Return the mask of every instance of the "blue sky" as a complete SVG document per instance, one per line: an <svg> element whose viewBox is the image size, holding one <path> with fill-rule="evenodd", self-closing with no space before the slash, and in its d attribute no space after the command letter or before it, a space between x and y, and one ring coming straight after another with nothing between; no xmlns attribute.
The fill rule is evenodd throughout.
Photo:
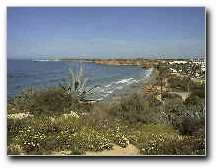
<svg viewBox="0 0 218 168"><path fill-rule="evenodd" d="M161 55L167 57L175 58L199 56L204 56L205 48L205 17L204 8L199 7L193 8L153 8L149 7L145 8L81 8L51 8L53 7L36 8L8 7L7 12L7 48L8 58L44 58L52 56L65 57L76 57L89 58L93 57L104 58L114 58L118 57L127 58L141 57L148 58L159 58Z"/></svg>

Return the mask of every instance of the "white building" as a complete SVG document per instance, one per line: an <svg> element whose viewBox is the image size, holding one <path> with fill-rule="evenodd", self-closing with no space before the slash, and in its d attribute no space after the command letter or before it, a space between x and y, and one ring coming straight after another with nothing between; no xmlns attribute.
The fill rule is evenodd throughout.
<svg viewBox="0 0 218 168"><path fill-rule="evenodd" d="M177 74L177 70L176 70L172 68L168 68L171 70L172 74Z"/></svg>
<svg viewBox="0 0 218 168"><path fill-rule="evenodd" d="M186 61L177 61L179 60L175 61L169 62L169 64L186 64L188 62Z"/></svg>
<svg viewBox="0 0 218 168"><path fill-rule="evenodd" d="M201 70L204 71L206 70L206 59L204 58L195 58L191 61L195 64L201 65Z"/></svg>

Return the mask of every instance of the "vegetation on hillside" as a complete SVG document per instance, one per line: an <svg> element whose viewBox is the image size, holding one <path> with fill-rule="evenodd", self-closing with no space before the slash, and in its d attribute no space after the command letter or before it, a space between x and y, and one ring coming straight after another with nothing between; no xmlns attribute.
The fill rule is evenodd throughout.
<svg viewBox="0 0 218 168"><path fill-rule="evenodd" d="M189 97L184 101L179 95L166 92L161 89L161 99L159 92L153 92L149 95L139 94L134 94L124 97L115 103L105 102L104 101L92 103L86 101L78 89L83 87L83 81L76 85L76 82L81 81L81 75L77 75L77 79L72 79L68 87L63 87L51 88L40 90L31 90L23 92L20 96L15 97L8 102L8 120L7 124L8 134L8 154L15 155L25 154L28 155L49 155L64 151L68 154L73 155L82 155L89 151L94 151L111 150L115 144L123 148L131 144L135 145L139 150L141 155L205 155L205 112L204 97L203 93L204 85L201 85L193 83ZM184 79L179 82L173 78L166 81L170 83L168 87L173 87L185 90L186 83ZM165 81L165 75L157 79L156 85L161 83L158 81ZM80 90L86 90L85 86Z"/></svg>

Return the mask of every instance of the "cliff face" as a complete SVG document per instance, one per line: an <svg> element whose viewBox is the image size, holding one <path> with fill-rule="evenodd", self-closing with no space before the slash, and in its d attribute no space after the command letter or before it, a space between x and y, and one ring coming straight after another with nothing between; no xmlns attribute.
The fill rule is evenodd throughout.
<svg viewBox="0 0 218 168"><path fill-rule="evenodd" d="M102 64L109 65L132 65L141 66L145 68L151 68L160 63L161 62L163 62L163 60L147 59L82 59L66 58L61 58L63 59L59 59L57 60L68 61L80 61L90 63Z"/></svg>
<svg viewBox="0 0 218 168"><path fill-rule="evenodd" d="M115 60L96 60L95 63L99 64L103 64L118 65L140 65L142 64L138 61L128 60L117 60L113 59Z"/></svg>
<svg viewBox="0 0 218 168"><path fill-rule="evenodd" d="M101 59L93 61L97 64L101 64L114 65L134 65L143 66L145 68L150 68L157 64L158 64L159 61L155 60L151 60L135 59L108 59L102 60L104 59L100 60Z"/></svg>

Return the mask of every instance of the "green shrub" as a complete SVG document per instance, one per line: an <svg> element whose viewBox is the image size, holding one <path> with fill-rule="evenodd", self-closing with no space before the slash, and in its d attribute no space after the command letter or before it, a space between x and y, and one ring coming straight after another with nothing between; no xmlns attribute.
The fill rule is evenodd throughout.
<svg viewBox="0 0 218 168"><path fill-rule="evenodd" d="M90 112L92 109L92 104L86 103L81 103L77 98L65 93L63 89L59 88L48 88L50 89L36 90L32 92L26 92L17 97L16 97L8 103L8 113L19 113L23 112L26 113L28 112L35 115L57 115L65 113L69 113L72 111L82 113Z"/></svg>
<svg viewBox="0 0 218 168"><path fill-rule="evenodd" d="M26 112L30 112L31 109L33 104L32 105L33 90L31 89L27 90L24 90L21 94L21 95L16 96L8 100L8 107L7 105L8 114Z"/></svg>
<svg viewBox="0 0 218 168"><path fill-rule="evenodd" d="M193 98L188 98L184 103L180 100L175 100L177 99L166 101L165 104L165 113L166 117L165 117L172 126L178 130L181 134L186 135L191 135L200 129L204 127L205 123L205 118L204 107L201 103L201 105L199 105L199 102L193 101Z"/></svg>
<svg viewBox="0 0 218 168"><path fill-rule="evenodd" d="M145 155L204 155L205 153L205 149L204 140L203 138L199 138L184 136L179 135L175 136L161 135L154 135L149 137L144 138L143 144L141 144L140 149L141 149L141 153Z"/></svg>
<svg viewBox="0 0 218 168"><path fill-rule="evenodd" d="M149 97L146 101L146 98L136 94L129 97L123 98L120 103L114 104L108 111L108 112L112 117L121 119L122 120L127 121L131 123L150 123L154 122L155 123L159 122L160 116L159 110L158 106L154 106L156 105L160 103L160 102L153 97L149 99Z"/></svg>
<svg viewBox="0 0 218 168"><path fill-rule="evenodd" d="M187 136L177 135L177 131L172 128L166 125L163 125L159 124L157 125L145 125L140 127L142 128L138 130L130 136L131 142L135 145L140 149L141 154L146 155L204 155L205 151L204 137L199 137Z"/></svg>
<svg viewBox="0 0 218 168"><path fill-rule="evenodd" d="M192 94L185 100L184 104L187 105L194 105L203 107L203 100L199 97L193 94Z"/></svg>
<svg viewBox="0 0 218 168"><path fill-rule="evenodd" d="M21 130L27 126L28 124L28 122L25 122L29 119L8 119L7 122L7 137L8 143L10 143L12 138L18 134L20 130Z"/></svg>
<svg viewBox="0 0 218 168"><path fill-rule="evenodd" d="M35 92L32 97L32 106L31 113L38 114L47 114L51 115L57 113L62 113L68 110L71 106L73 102L72 96L64 94L64 93L61 89L51 88L53 89L44 90ZM76 100L75 101L76 103Z"/></svg>
<svg viewBox="0 0 218 168"><path fill-rule="evenodd" d="M42 154L42 149L46 150L45 149L49 150L46 146L48 145L49 139L50 137L47 135L51 134L51 135L55 133L56 131L54 127L53 129L53 125L49 117L42 116L44 117L28 118L30 119L26 118L26 124L24 124L22 125L22 129L19 130L18 133L14 134L12 138L11 139L12 142L21 146L24 151L29 154Z"/></svg>
<svg viewBox="0 0 218 168"><path fill-rule="evenodd" d="M205 84L199 84L201 85L195 84L196 85L192 86L191 91L191 95L200 97L201 98L205 98Z"/></svg>
<svg viewBox="0 0 218 168"><path fill-rule="evenodd" d="M146 99L146 102L148 102L149 106L152 107L160 106L162 104L160 100L158 99L156 94L151 94L153 95L149 95Z"/></svg>
<svg viewBox="0 0 218 168"><path fill-rule="evenodd" d="M176 122L174 122L174 127L177 128L177 129L181 134L186 135L190 135L194 132L196 131L196 121L188 115L183 115L183 116L176 118Z"/></svg>
<svg viewBox="0 0 218 168"><path fill-rule="evenodd" d="M173 76L168 79L169 87L175 90L175 89L181 91L187 91L192 87L193 83L191 79L187 77L181 77Z"/></svg>
<svg viewBox="0 0 218 168"><path fill-rule="evenodd" d="M173 100L174 99L181 99L182 101L182 97L179 95L175 93L171 93L165 92L162 94L162 98L165 99L169 99Z"/></svg>

